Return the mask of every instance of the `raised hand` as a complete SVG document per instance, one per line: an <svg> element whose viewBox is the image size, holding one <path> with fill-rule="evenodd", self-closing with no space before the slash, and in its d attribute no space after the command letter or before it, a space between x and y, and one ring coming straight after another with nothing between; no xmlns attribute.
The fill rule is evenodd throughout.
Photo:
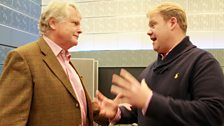
<svg viewBox="0 0 224 126"><path fill-rule="evenodd" d="M147 85L144 79L143 79L141 83L136 79L130 73L123 69L121 69L120 75L118 75L114 74L112 78L112 82L113 84L111 88L111 91L112 93L117 95L119 99L120 100L125 103L131 104L131 105L141 109L144 107L148 99L148 98L152 96L152 91Z"/></svg>

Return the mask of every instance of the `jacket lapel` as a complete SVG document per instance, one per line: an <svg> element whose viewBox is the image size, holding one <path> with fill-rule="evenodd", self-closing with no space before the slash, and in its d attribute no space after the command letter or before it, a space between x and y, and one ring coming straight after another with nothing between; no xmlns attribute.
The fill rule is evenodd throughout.
<svg viewBox="0 0 224 126"><path fill-rule="evenodd" d="M51 49L47 44L43 38L41 38L38 42L38 44L43 55L43 60L49 68L61 82L64 86L70 93L75 99L77 99L74 91L70 82L61 65L59 62Z"/></svg>

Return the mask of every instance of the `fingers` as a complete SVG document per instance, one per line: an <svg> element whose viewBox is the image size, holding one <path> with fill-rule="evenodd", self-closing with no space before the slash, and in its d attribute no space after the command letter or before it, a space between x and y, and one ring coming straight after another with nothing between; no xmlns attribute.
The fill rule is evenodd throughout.
<svg viewBox="0 0 224 126"><path fill-rule="evenodd" d="M97 90L96 94L96 98L97 100L96 101L101 108L103 103L103 101L104 103L107 98L101 93L101 92Z"/></svg>
<svg viewBox="0 0 224 126"><path fill-rule="evenodd" d="M113 85L111 87L111 93L115 94L116 96L114 100L113 101L117 104L123 103L124 102L123 99L125 93L124 93L123 89L117 86Z"/></svg>
<svg viewBox="0 0 224 126"><path fill-rule="evenodd" d="M99 91L97 89L96 94L96 96L98 101L102 101L103 100L105 96Z"/></svg>
<svg viewBox="0 0 224 126"><path fill-rule="evenodd" d="M129 82L120 76L119 76L115 74L113 74L112 78L112 82L113 84L125 89L127 89L131 86L129 86Z"/></svg>
<svg viewBox="0 0 224 126"><path fill-rule="evenodd" d="M136 84L139 83L137 79L135 79L135 77L129 73L129 72L124 69L121 69L120 74L120 76L124 78L124 79L132 84Z"/></svg>
<svg viewBox="0 0 224 126"><path fill-rule="evenodd" d="M112 76L112 82L113 84L122 88L128 90L131 88L133 87L131 86L139 86L139 83L137 79L124 69L121 69L120 76L115 74Z"/></svg>
<svg viewBox="0 0 224 126"><path fill-rule="evenodd" d="M121 87L114 85L112 85L111 88L111 93L115 94L116 95L120 94L118 95L122 96L124 91ZM116 96L115 100L117 98L118 99Z"/></svg>
<svg viewBox="0 0 224 126"><path fill-rule="evenodd" d="M120 104L120 99L124 98L123 97L123 95L121 94L117 94L114 100L113 101L118 104Z"/></svg>
<svg viewBox="0 0 224 126"><path fill-rule="evenodd" d="M125 90L123 90L119 87L114 85L112 85L111 90L112 93L116 95L115 99L113 100L116 104L129 103L128 99L129 97L127 94L129 93Z"/></svg>

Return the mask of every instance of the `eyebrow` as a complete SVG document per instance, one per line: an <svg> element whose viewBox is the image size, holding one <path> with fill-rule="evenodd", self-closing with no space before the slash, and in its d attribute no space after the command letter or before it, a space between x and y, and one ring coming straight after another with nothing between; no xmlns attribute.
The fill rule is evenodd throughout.
<svg viewBox="0 0 224 126"><path fill-rule="evenodd" d="M70 21L71 23L75 23L76 25L80 25L81 22L80 21L75 19L71 19Z"/></svg>

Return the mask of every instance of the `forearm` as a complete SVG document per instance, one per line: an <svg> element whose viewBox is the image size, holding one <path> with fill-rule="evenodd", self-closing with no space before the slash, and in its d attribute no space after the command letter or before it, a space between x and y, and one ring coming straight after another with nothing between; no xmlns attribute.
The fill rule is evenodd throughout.
<svg viewBox="0 0 224 126"><path fill-rule="evenodd" d="M121 106L120 108L119 106L121 113L121 117L119 121L118 120L117 124L128 124L137 123L138 120L137 119L138 114L136 113L138 112L137 108L135 108L131 107L131 110L130 110L123 106Z"/></svg>

